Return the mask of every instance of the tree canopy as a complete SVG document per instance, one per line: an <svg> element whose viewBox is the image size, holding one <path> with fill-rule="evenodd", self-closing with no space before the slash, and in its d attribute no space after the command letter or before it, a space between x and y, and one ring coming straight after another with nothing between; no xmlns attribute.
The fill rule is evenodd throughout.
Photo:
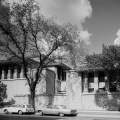
<svg viewBox="0 0 120 120"><path fill-rule="evenodd" d="M111 70L109 69L114 69L120 65L120 46L116 45L109 45L107 46L103 45L102 52L101 54L95 54L95 53L92 55L88 55L86 56L86 60L88 68L96 69L99 68L106 69Z"/></svg>

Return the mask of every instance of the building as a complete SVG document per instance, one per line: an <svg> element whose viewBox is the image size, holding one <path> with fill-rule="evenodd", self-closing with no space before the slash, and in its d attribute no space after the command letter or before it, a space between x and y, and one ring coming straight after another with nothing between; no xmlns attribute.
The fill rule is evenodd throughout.
<svg viewBox="0 0 120 120"><path fill-rule="evenodd" d="M0 63L0 81L7 85L7 90L8 98L5 100L7 101L11 99L15 99L16 103L30 103L30 96L29 87L27 83L27 81L24 76L23 69L23 68L21 65L21 61L17 59L13 59L11 60L1 60ZM61 95L66 93L65 88L66 74L66 70L70 69L69 67L64 64L55 62L53 62L53 63L47 66L43 71L44 76L43 79L37 86L36 92L36 96L40 96L38 95L44 96L57 94ZM30 64L28 67L28 74L33 74L34 76L34 72L36 68L37 63L38 63L36 59L28 59Z"/></svg>
<svg viewBox="0 0 120 120"><path fill-rule="evenodd" d="M119 90L115 84L115 80L119 78L120 77L120 73L119 68L111 71L107 72L103 69L98 69L94 71L86 69L80 69L79 71L71 70L69 67L62 63L58 63L56 62L51 64L42 72L45 76L42 81L41 80L37 86L35 104L37 109L38 108L39 108L49 104L62 104L67 106L71 108L75 108L81 110L117 110L119 109L120 101L120 94ZM23 73L23 69L22 66L17 67L17 65L19 61L15 60L11 62L12 61L5 60L7 61L0 61L0 76L1 82L2 82L8 85L7 86L8 100L12 98L15 99L16 103L30 103L30 97L29 88L26 80ZM34 72L36 63L38 62L34 59L28 59L32 66L33 64L32 70L34 74ZM30 72L30 70L28 67L28 72Z"/></svg>

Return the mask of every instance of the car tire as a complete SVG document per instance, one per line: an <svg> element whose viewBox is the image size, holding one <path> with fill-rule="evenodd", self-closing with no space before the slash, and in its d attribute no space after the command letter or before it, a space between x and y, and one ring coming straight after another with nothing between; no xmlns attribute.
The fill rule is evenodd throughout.
<svg viewBox="0 0 120 120"><path fill-rule="evenodd" d="M38 113L41 117L43 114L43 113L40 109L40 111L38 111Z"/></svg>
<svg viewBox="0 0 120 120"><path fill-rule="evenodd" d="M8 114L9 113L7 109L5 109L4 112L6 114Z"/></svg>
<svg viewBox="0 0 120 120"><path fill-rule="evenodd" d="M59 113L59 114L62 118L64 115L63 113Z"/></svg>
<svg viewBox="0 0 120 120"><path fill-rule="evenodd" d="M22 111L20 109L18 112L19 115L22 115Z"/></svg>

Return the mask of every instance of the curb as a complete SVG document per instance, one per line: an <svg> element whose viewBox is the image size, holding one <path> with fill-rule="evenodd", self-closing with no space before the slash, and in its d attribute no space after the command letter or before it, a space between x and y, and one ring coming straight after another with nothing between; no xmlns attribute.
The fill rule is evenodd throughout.
<svg viewBox="0 0 120 120"><path fill-rule="evenodd" d="M115 116L117 115L96 115L84 114L79 114L76 116L83 117L93 117L91 118L96 117L102 118L100 117L107 118L120 118L120 115Z"/></svg>
<svg viewBox="0 0 120 120"><path fill-rule="evenodd" d="M120 118L120 112L118 111L78 111L79 115L78 113L78 116L85 117L99 117L112 118Z"/></svg>
<svg viewBox="0 0 120 120"><path fill-rule="evenodd" d="M3 109L0 109L0 113L4 113Z"/></svg>

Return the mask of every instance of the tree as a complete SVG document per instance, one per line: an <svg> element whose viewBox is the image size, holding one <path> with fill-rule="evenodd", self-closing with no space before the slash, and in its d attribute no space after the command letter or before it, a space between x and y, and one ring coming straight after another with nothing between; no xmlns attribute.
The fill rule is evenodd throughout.
<svg viewBox="0 0 120 120"><path fill-rule="evenodd" d="M120 46L116 45L111 45L107 46L103 45L102 52L101 54L95 54L95 53L92 55L87 55L86 58L88 68L97 69L95 68L100 68L100 67L104 69L115 69L116 66L120 64Z"/></svg>
<svg viewBox="0 0 120 120"><path fill-rule="evenodd" d="M4 101L3 100L7 98L7 92L6 94L7 87L8 86L2 83L0 83L0 103Z"/></svg>
<svg viewBox="0 0 120 120"><path fill-rule="evenodd" d="M67 44L67 45L69 49L67 52L67 56L65 53L64 59L67 59L67 63L70 63L67 65L72 66L73 69L77 70L79 69L81 64L84 62L86 54L87 54L88 50L88 48L87 50L88 46L84 39L83 40L80 36L81 31L79 29L76 25L73 25L69 23L66 25L64 25L64 26L69 34L71 35L72 39L71 43Z"/></svg>
<svg viewBox="0 0 120 120"><path fill-rule="evenodd" d="M77 33L73 34L71 34L70 30L66 29L66 26L62 26L58 25L51 19L46 19L40 12L40 8L38 3L34 0L26 0L28 1L23 1L19 3L14 2L11 7L11 11L9 6L6 7L8 7L8 11L6 12L7 16L2 16L2 18L0 18L0 37L1 35L0 44L0 52L2 55L6 55L9 59L10 60L16 58L20 60L22 65L24 69L24 75L26 79L29 86L32 102L33 107L35 108L35 104L34 103L36 86L38 83L42 78L42 72L45 67L54 61L61 59L65 56L65 54L69 53L74 49L72 49L74 44L75 46L75 41L78 37ZM27 72L28 65L31 69L32 72L32 67L29 62L30 58L35 56L39 57L38 58L37 66L36 67L35 76ZM64 54L59 54L62 50Z"/></svg>
<svg viewBox="0 0 120 120"><path fill-rule="evenodd" d="M107 74L106 74L107 76L108 74L107 79L109 79L109 73L113 75L115 79L114 85L115 83L115 85L120 87L120 77L117 76L117 79L116 76L113 72L113 70L118 69L119 71L120 61L120 46L116 45L109 45L107 46L103 45L102 52L101 54L97 54L89 55L86 56L86 64L88 68L89 69L91 70L104 69Z"/></svg>

